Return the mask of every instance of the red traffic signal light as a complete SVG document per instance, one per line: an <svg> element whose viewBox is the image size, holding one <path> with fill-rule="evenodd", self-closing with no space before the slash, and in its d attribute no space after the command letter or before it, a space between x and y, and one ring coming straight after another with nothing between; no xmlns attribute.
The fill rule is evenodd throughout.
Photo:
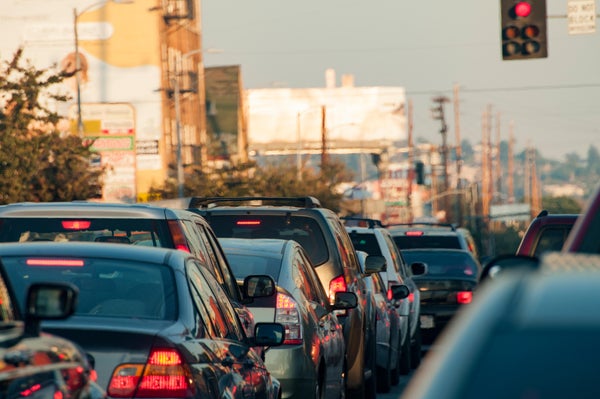
<svg viewBox="0 0 600 399"><path fill-rule="evenodd" d="M501 0L501 23L502 57L505 60L539 58L547 57L546 0Z"/></svg>

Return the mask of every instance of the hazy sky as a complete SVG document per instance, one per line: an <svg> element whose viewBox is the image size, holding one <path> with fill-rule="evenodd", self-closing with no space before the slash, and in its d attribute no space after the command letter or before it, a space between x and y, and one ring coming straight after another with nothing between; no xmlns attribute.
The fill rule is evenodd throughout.
<svg viewBox="0 0 600 399"><path fill-rule="evenodd" d="M509 140L509 123L513 120L517 152L529 145L537 147L545 157L563 160L566 153L575 152L585 158L590 144L600 148L600 24L595 34L568 35L566 18L548 18L548 59L505 61L501 59L499 0L371 0L367 1L345 0L202 0L204 49L217 49L222 52L205 54L205 66L241 64L244 87L248 89L274 87L324 87L326 68L335 68L338 78L343 74L354 74L356 86L403 86L414 106L414 135L441 144L440 123L431 118L432 97L442 95L452 98L453 85L459 84L461 136L474 144L481 141L482 113L489 103L494 117L492 139L496 137L496 116L500 115L501 139ZM566 15L567 0L547 0L548 16ZM454 122L452 104L446 106L449 144L455 144Z"/></svg>

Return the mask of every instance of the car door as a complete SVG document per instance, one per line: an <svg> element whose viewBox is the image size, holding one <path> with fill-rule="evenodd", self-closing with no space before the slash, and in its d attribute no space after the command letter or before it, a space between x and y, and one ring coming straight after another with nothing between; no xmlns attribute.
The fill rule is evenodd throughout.
<svg viewBox="0 0 600 399"><path fill-rule="evenodd" d="M273 396L273 383L259 355L245 343L245 334L234 309L228 297L209 271L197 261L191 261L187 268L188 276L188 282L191 288L192 298L202 320L210 332L214 335L214 339L203 343L212 347L214 352L218 356L220 364L227 372L220 377L219 386L227 387L220 390L222 395L226 392L241 392L268 398Z"/></svg>
<svg viewBox="0 0 600 399"><path fill-rule="evenodd" d="M316 312L319 335L322 339L322 346L328 373L327 377L328 381L328 385L339 383L339 374L343 367L343 354L345 353L344 340L342 326L333 311L329 309L328 297L304 250L300 249L296 257L296 263L302 277L305 293L313 308Z"/></svg>

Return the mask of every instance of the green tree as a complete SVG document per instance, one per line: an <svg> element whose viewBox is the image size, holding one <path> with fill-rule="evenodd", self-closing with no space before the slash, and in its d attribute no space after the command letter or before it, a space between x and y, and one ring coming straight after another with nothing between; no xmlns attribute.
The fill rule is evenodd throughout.
<svg viewBox="0 0 600 399"><path fill-rule="evenodd" d="M0 102L4 107L0 113L0 204L24 201L66 201L87 199L97 197L101 189L101 178L104 170L100 168L90 169L90 160L93 154L90 149L91 143L84 144L79 137L61 134L57 127L61 117L47 105L67 101L68 97L52 90L54 86L60 83L68 75L49 69L37 69L28 61L23 61L23 49L19 48L10 61L4 61L0 66Z"/></svg>
<svg viewBox="0 0 600 399"><path fill-rule="evenodd" d="M542 197L542 208L546 210L552 214L577 214L581 212L582 208L582 204L577 200L571 197L563 196L559 196L555 197Z"/></svg>
<svg viewBox="0 0 600 399"><path fill-rule="evenodd" d="M212 196L225 197L254 196L314 196L321 202L322 206L339 212L343 195L335 190L339 183L350 180L352 175L341 161L329 161L320 172L310 168L303 169L299 180L298 171L295 164L286 163L280 164L270 164L261 167L252 161L247 163L239 163L220 169L208 174L198 168L186 177L184 189L184 196L197 196L208 197ZM151 187L150 192L151 196L163 199L177 198L177 182L171 179L165 182L162 187Z"/></svg>

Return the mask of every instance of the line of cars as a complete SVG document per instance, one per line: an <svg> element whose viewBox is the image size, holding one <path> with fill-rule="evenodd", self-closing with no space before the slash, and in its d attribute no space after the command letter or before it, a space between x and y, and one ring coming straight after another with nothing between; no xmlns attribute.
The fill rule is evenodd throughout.
<svg viewBox="0 0 600 399"><path fill-rule="evenodd" d="M42 322L43 331L73 340L92 366L90 382L106 390L108 397L170 397L207 396L290 398L310 393L316 398L375 398L377 392L386 392L420 363L422 334L430 328L422 299L434 291L420 283L434 262L417 259L407 262L389 230L377 223L362 228L322 207L315 198L244 197L240 198L193 198L186 210L144 205L107 204L90 202L13 204L0 207L0 243L0 256L20 299L33 281L65 283L80 295L77 308L68 320ZM468 277L479 275L476 267ZM23 313L26 305L19 300Z"/></svg>

